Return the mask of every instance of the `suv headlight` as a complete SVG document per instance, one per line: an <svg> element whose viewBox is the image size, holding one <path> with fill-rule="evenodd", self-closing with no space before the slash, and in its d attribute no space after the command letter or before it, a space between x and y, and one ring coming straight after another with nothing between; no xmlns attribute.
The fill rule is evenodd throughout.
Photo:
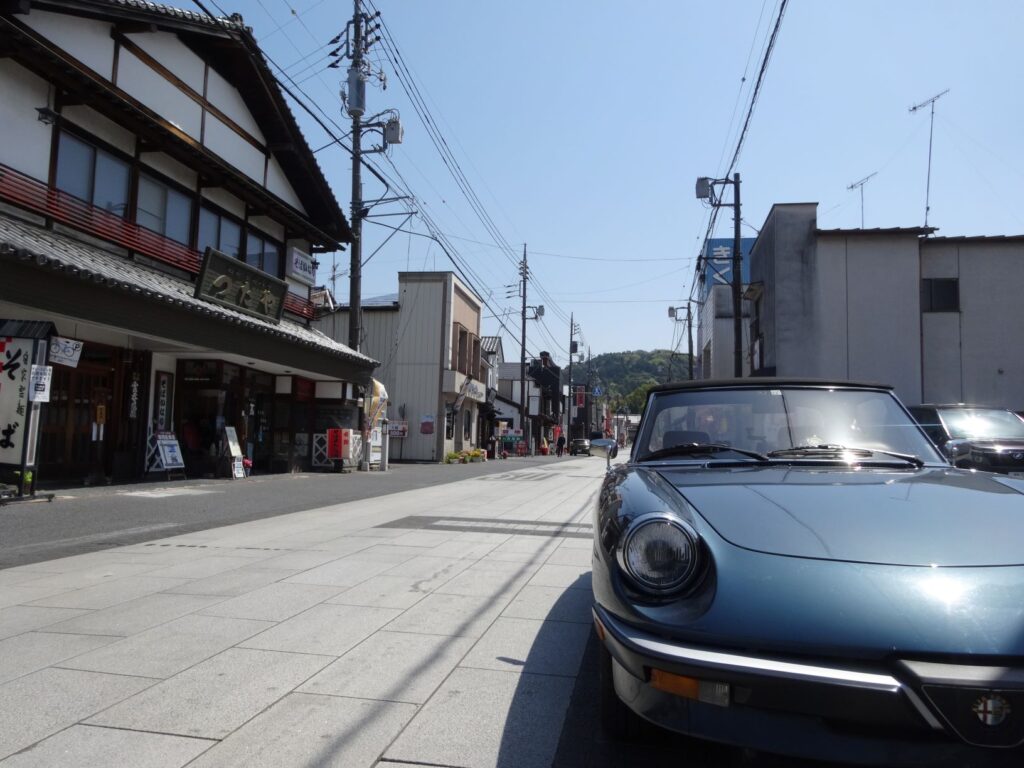
<svg viewBox="0 0 1024 768"><path fill-rule="evenodd" d="M690 526L674 515L660 512L640 515L632 521L623 534L617 553L618 562L625 574L641 589L659 595L681 592L691 585L700 572L700 554L697 535Z"/></svg>

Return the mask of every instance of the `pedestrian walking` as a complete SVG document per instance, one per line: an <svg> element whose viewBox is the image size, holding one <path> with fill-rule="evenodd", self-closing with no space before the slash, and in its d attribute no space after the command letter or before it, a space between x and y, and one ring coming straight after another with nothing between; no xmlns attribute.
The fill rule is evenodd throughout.
<svg viewBox="0 0 1024 768"><path fill-rule="evenodd" d="M556 442L556 454L559 458L562 456L565 448L566 440L564 434L560 434Z"/></svg>

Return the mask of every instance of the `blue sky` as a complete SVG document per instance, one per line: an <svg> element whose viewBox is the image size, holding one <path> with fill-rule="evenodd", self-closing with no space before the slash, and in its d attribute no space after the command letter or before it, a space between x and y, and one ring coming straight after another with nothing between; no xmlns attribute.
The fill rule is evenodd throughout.
<svg viewBox="0 0 1024 768"><path fill-rule="evenodd" d="M528 321L528 354L544 349L564 364L572 312L592 353L675 347L681 340L665 309L687 299L709 211L693 195L695 177L721 175L727 167L779 0L699 2L641 0L627 4L602 0L479 2L460 0L374 0L449 147L492 220L516 253L497 248L444 165L378 43L370 54L388 76L388 90L368 87L369 111L397 108L405 126L405 143L392 149L389 159L471 269L475 286L488 300L484 334L500 332L493 315L511 312L504 344L507 358L518 357L519 298L505 298L524 241L536 286L530 285L529 305L545 304L543 322ZM968 2L791 0L737 169L743 176L744 236L753 236L774 202L819 202L819 227L859 227L860 196L846 186L876 171L865 187L865 226L914 226L924 223L928 112L909 113L907 108L949 88L936 107L930 222L944 234L1024 234L1024 215L1017 192L1024 180L1021 146L1024 5L1015 0ZM344 127L337 91L345 69L325 70L327 44L351 16L352 4L342 0L222 0L225 12L241 12L272 59L291 73L304 92ZM430 239L398 234L365 266L363 297L395 292L398 270L452 269L443 252ZM333 146L317 154L340 203L348 214L351 158ZM296 110L312 147L329 140L314 122ZM364 256L373 251L390 230L366 224ZM716 235L731 236L730 210L722 210ZM337 295L345 301L348 278L340 278ZM388 216L376 221L397 226L402 217ZM367 180L365 198L380 190ZM406 228L427 231L415 218ZM399 212L397 204L377 212ZM347 269L347 252L337 262Z"/></svg>

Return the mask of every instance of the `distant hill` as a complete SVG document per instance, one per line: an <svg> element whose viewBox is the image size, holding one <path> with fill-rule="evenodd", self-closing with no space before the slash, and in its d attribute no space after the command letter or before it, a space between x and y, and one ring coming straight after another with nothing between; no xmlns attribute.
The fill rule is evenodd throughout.
<svg viewBox="0 0 1024 768"><path fill-rule="evenodd" d="M592 358L591 363L595 382L599 381L612 400L612 405L616 410L624 400L631 413L638 413L643 407L647 388L654 385L687 378L688 374L687 354L668 350L637 350L597 355ZM586 363L574 368L574 380L578 375L575 370L586 370Z"/></svg>

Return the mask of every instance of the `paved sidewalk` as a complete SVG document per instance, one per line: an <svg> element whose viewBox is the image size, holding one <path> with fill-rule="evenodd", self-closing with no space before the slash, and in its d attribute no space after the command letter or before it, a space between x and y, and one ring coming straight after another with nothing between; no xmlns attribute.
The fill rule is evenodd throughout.
<svg viewBox="0 0 1024 768"><path fill-rule="evenodd" d="M139 768L297 766L505 766L550 767L590 628L590 522L604 461L580 458L271 518L0 571L0 767L129 765Z"/></svg>

